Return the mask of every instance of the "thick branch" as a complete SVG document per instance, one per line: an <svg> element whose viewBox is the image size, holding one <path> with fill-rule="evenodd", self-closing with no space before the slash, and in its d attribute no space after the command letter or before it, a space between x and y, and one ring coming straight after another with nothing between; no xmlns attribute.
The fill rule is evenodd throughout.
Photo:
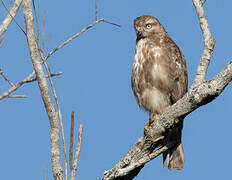
<svg viewBox="0 0 232 180"><path fill-rule="evenodd" d="M22 4L23 4L23 12L26 25L27 39L31 58L32 62L35 72L43 101L49 118L50 124L50 135L51 147L52 161L52 165L53 175L55 179L63 180L63 171L60 160L59 138L59 126L58 115L56 110L52 102L45 76L37 49L35 34L34 30L34 26L32 10L31 0L24 0Z"/></svg>
<svg viewBox="0 0 232 180"><path fill-rule="evenodd" d="M191 88L185 96L173 105L167 108L161 116L150 126L148 131L145 131L143 135L134 146L117 164L114 168L106 172L103 180L110 180L119 179L130 180L134 178L143 167L145 163L153 159L154 158L148 158L151 156L154 149L163 144L163 143L160 139L165 133L169 129L179 122L177 121L178 117L182 117L187 115L193 111L201 106L209 103L221 94L224 89L232 80L232 61L222 71L211 80L202 83L198 86ZM162 152L163 152L169 148L164 148ZM156 151L153 153L157 153Z"/></svg>
<svg viewBox="0 0 232 180"><path fill-rule="evenodd" d="M202 4L201 0L193 0L193 3L195 7L198 17L200 25L201 31L202 29L204 44L204 50L202 54L199 66L198 65L196 76L194 81L194 85L196 85L204 81L205 79L206 74L208 66L209 66L210 60L212 56L214 48L215 42L215 40L212 35L210 31L209 27L204 11L203 6L203 2Z"/></svg>
<svg viewBox="0 0 232 180"><path fill-rule="evenodd" d="M166 144L165 137L165 133L174 126L178 123L179 117L184 117L196 109L205 104L209 103L219 96L224 89L232 80L232 61L219 73L211 80L207 81L205 79L206 72L213 52L215 41L210 32L206 18L204 12L203 6L201 0L193 0L194 5L199 19L201 28L203 33L203 36L205 47L198 67L196 76L193 84L187 93L181 99L171 106L167 107L165 111L145 130L143 135L126 155L110 170L105 172L104 175L103 180L131 180L138 174L145 164L170 148L173 144ZM161 146L161 149L155 150L157 148Z"/></svg>

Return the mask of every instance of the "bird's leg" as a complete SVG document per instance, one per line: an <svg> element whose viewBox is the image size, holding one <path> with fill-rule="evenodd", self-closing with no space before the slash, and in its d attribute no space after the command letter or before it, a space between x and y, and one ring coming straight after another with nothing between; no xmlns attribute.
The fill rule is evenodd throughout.
<svg viewBox="0 0 232 180"><path fill-rule="evenodd" d="M148 124L147 122L146 125L144 127L147 131L148 129L148 128L155 120L156 119L160 116L157 114L152 114L154 115L150 116Z"/></svg>
<svg viewBox="0 0 232 180"><path fill-rule="evenodd" d="M160 116L158 114L154 114L153 116L149 118L149 125L150 125Z"/></svg>

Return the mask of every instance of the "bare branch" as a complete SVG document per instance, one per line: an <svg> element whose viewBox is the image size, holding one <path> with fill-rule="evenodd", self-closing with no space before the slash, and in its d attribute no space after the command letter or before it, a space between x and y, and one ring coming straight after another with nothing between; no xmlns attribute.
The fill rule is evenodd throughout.
<svg viewBox="0 0 232 180"><path fill-rule="evenodd" d="M82 29L81 31L75 34L71 37L65 41L53 50L50 52L48 54L45 58L45 60L47 59L58 50L63 47L74 39L81 35L83 33L87 30L91 28L97 24L103 21L104 21L104 19L100 19L96 21Z"/></svg>
<svg viewBox="0 0 232 180"><path fill-rule="evenodd" d="M44 40L45 42L45 36L44 38L45 34L44 32L45 32L46 18L46 14L44 11L43 15L42 28L43 29L42 32L42 48L45 54L47 54L46 50L45 49L45 45Z"/></svg>
<svg viewBox="0 0 232 180"><path fill-rule="evenodd" d="M34 13L35 14L36 26L37 34L37 38L36 39L38 43L39 41L39 24L37 14L34 0L32 0Z"/></svg>
<svg viewBox="0 0 232 180"><path fill-rule="evenodd" d="M27 98L27 96L21 95L12 95L8 96L8 98Z"/></svg>
<svg viewBox="0 0 232 180"><path fill-rule="evenodd" d="M116 24L103 20L105 19L100 19L96 21L82 29L81 31L77 33L61 44L56 48L50 52L49 51L48 55L44 58L46 62L48 58L58 50L70 42L74 39L79 36L87 30L91 28L97 24L103 21L110 24L115 25L120 27L121 26ZM0 100L8 96L13 92L15 91L21 86L25 83L28 82L32 82L31 80L35 74L35 72L32 72L30 75L20 82L13 87L8 90L5 92L0 96Z"/></svg>
<svg viewBox="0 0 232 180"><path fill-rule="evenodd" d="M110 24L114 26L121 27L123 27L121 25L114 23L104 20L103 19L104 22Z"/></svg>
<svg viewBox="0 0 232 180"><path fill-rule="evenodd" d="M37 49L36 41L35 37L34 26L32 10L31 4L32 6L31 0L23 0L22 5L23 3L23 12L26 25L27 39L28 44L31 58L34 69L36 74L37 80L41 93L42 99L44 103L49 119L50 123L50 137L51 145L52 163L52 167L53 175L55 180L62 180L64 179L63 174L63 170L60 159L59 137L59 120L57 114L57 112L52 102L52 99L49 93L49 89L46 80L42 65L40 61L39 55Z"/></svg>
<svg viewBox="0 0 232 180"><path fill-rule="evenodd" d="M128 166L124 168L120 169L119 170L117 174L114 178L114 179L122 177L128 174L129 171L139 168L143 167L145 163L146 163L152 160L157 157L161 154L163 153L173 146L175 144L172 144L164 146L153 152L152 153L145 156L140 159L136 162L133 163L133 166Z"/></svg>
<svg viewBox="0 0 232 180"><path fill-rule="evenodd" d="M73 167L73 144L74 130L74 111L72 111L71 116L71 121L70 136L70 141L69 156L69 162L70 168L72 171Z"/></svg>
<svg viewBox="0 0 232 180"><path fill-rule="evenodd" d="M9 11L5 4L3 0L1 0L2 3L4 7L7 11L8 13L2 24L0 26L0 35L1 35L5 32L12 21L13 19L15 22L25 35L26 35L25 31L23 29L17 22L14 18L14 17L16 14L22 2L22 0L16 0L14 4L13 5Z"/></svg>
<svg viewBox="0 0 232 180"><path fill-rule="evenodd" d="M0 96L0 100L1 100L7 97L12 93L15 91L24 84L26 83L30 83L35 81L37 80L36 76L35 78L33 78L35 74L34 70L32 73L23 80L16 84L6 91ZM62 74L62 72L57 72L59 73L55 73L51 74L52 78L54 76L58 76ZM48 75L44 76L47 78L48 78Z"/></svg>
<svg viewBox="0 0 232 180"><path fill-rule="evenodd" d="M13 92L15 91L24 84L28 81L30 81L32 79L35 74L34 72L32 73L27 77L23 80L18 83L17 84L6 91L0 96L0 100L1 100L7 97Z"/></svg>
<svg viewBox="0 0 232 180"><path fill-rule="evenodd" d="M172 146L171 144L167 145L164 137L163 140L163 135L176 124L179 123L179 119L186 116L193 111L201 106L209 103L219 96L224 89L232 80L232 61L219 73L211 80L206 81L205 76L213 51L215 41L210 32L206 18L204 14L203 4L202 4L201 0L193 0L194 5L200 22L201 29L202 29L205 48L203 52L197 72L196 77L193 84L184 97L179 100L174 104L166 108L162 115L161 115L149 126L144 130L144 134L137 142L127 154L110 170L105 172L104 175L103 180L131 180L138 174L145 164L156 157L160 154L164 152ZM155 151L154 151L157 147L162 147Z"/></svg>
<svg viewBox="0 0 232 180"><path fill-rule="evenodd" d="M67 153L65 139L63 123L62 118L61 110L60 108L58 99L55 89L52 79L50 69L45 59L39 43L36 38L36 43L40 54L40 58L41 58L46 70L48 74L48 78L50 83L54 98L55 98L56 105L58 110L58 114L61 130L62 138L62 142L64 154L65 173L65 180L67 180L67 174L68 170L67 165L68 165L67 160Z"/></svg>
<svg viewBox="0 0 232 180"><path fill-rule="evenodd" d="M79 157L82 144L83 127L81 124L79 127L78 140L78 142L76 148L74 159L73 166L72 164L73 170L72 168L71 173L70 180L75 180L76 173Z"/></svg>
<svg viewBox="0 0 232 180"><path fill-rule="evenodd" d="M58 72L56 73L51 73L51 77L53 77L58 76L62 74L62 72ZM35 77L29 80L25 81L25 83L30 83L35 81L38 79ZM50 76L47 75L44 77L48 78Z"/></svg>
<svg viewBox="0 0 232 180"><path fill-rule="evenodd" d="M95 21L97 21L98 17L98 13L97 0L95 0Z"/></svg>
<svg viewBox="0 0 232 180"><path fill-rule="evenodd" d="M209 63L213 53L215 42L215 40L210 31L208 23L206 18L201 0L193 0L193 3L195 7L198 17L201 29L203 34L204 46L205 47L201 57L200 63L197 69L197 71L196 76L194 81L194 85L196 85L204 81Z"/></svg>
<svg viewBox="0 0 232 180"><path fill-rule="evenodd" d="M74 39L81 35L83 33L87 30L91 28L97 24L101 22L103 22L116 26L121 27L120 25L113 23L110 22L103 19L100 19L93 22L93 23L89 25L84 28L79 32L75 34L71 37L65 41L53 50L50 52L48 54L45 58L45 60L47 59L58 50L63 47Z"/></svg>
<svg viewBox="0 0 232 180"><path fill-rule="evenodd" d="M4 33L0 35L0 49L4 41L5 35L5 33Z"/></svg>
<svg viewBox="0 0 232 180"><path fill-rule="evenodd" d="M12 86L14 86L14 84L7 78L2 70L3 69L0 69L0 73L5 80Z"/></svg>
<svg viewBox="0 0 232 180"><path fill-rule="evenodd" d="M167 131L165 130L172 128L179 121L175 121L180 117L184 117L196 109L205 104L209 103L219 96L224 89L232 80L232 62L230 62L213 80L207 81L201 84L190 89L187 94L173 105L168 107L159 118L155 119L157 120L149 126L148 131L144 131L144 136L142 136L127 154L116 164L114 168L106 172L102 180L112 180L117 179L120 175L120 178L126 180L130 180L134 178L139 172L143 167L143 162L145 163L153 159L146 158L152 155L153 150L164 143L163 141L158 141L161 136ZM142 160L145 158L147 161ZM167 150L165 147L163 150Z"/></svg>

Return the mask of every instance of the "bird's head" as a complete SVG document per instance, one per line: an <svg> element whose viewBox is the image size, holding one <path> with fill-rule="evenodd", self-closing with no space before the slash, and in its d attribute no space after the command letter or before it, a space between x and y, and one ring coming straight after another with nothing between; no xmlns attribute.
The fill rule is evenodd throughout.
<svg viewBox="0 0 232 180"><path fill-rule="evenodd" d="M137 38L144 38L149 36L155 33L165 32L163 27L158 20L158 19L152 16L146 15L143 16L137 17L134 21L134 26L137 36Z"/></svg>

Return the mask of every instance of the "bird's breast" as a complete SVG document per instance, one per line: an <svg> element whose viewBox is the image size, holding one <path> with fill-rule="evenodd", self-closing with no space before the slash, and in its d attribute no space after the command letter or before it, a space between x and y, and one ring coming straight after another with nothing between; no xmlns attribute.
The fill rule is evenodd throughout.
<svg viewBox="0 0 232 180"><path fill-rule="evenodd" d="M147 43L146 41L141 40L137 42L136 47L136 51L133 65L132 74L132 87L136 100L140 107L151 113L161 113L163 109L167 106L167 102L166 97L163 93L163 92L158 89L155 84L157 83L157 77L160 76L162 69L157 61L159 58L160 60L161 52L161 48L152 44Z"/></svg>

